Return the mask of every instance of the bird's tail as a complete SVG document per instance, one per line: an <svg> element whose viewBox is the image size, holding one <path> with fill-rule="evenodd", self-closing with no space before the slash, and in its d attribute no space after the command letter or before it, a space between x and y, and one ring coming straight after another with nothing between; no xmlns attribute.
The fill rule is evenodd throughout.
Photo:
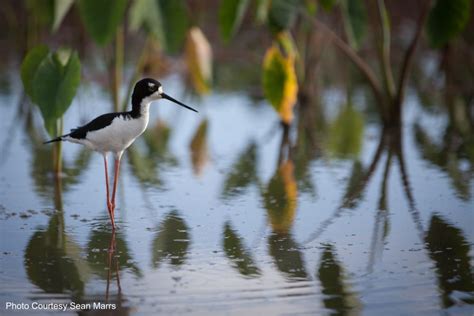
<svg viewBox="0 0 474 316"><path fill-rule="evenodd" d="M55 138L45 142L42 143L45 144L52 143L54 142L63 141L63 138L68 135L61 135L63 136L59 136Z"/></svg>

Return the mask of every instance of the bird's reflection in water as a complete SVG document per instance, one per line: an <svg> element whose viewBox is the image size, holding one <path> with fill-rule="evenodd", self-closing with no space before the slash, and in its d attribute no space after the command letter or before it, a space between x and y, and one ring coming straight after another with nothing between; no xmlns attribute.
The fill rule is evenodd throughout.
<svg viewBox="0 0 474 316"><path fill-rule="evenodd" d="M107 265L108 267L107 279L106 294L105 300L107 304L109 300L109 292L112 274L112 271L114 271L117 284L118 293L118 297L122 296L121 295L121 286L120 281L119 266L118 261L116 255L116 249L115 230L112 230L109 248L108 251Z"/></svg>
<svg viewBox="0 0 474 316"><path fill-rule="evenodd" d="M79 315L129 315L131 311L130 307L124 305L126 301L123 296L120 275L120 268L121 264L119 259L120 257L117 245L117 237L116 232L112 230L110 237L106 255L106 265L104 271L107 270L106 279L105 297L101 296L89 297L83 301L95 307L84 310L78 312ZM114 288L114 283L116 284Z"/></svg>

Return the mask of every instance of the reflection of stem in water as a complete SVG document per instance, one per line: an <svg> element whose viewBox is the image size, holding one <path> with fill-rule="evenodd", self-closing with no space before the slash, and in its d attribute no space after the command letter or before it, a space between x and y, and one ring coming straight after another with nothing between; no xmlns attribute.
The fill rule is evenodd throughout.
<svg viewBox="0 0 474 316"><path fill-rule="evenodd" d="M399 162L402 181L405 194L409 203L409 211L412 216L413 221L418 232L420 238L423 239L423 228L418 210L417 210L410 186L409 179L405 166L402 148L402 135L400 126L395 126L392 128L383 128L382 135L378 147L368 170L365 174L349 192L347 192L342 202L342 203L330 217L321 223L319 227L314 231L304 243L304 244L309 243L317 239L335 220L337 218L341 216L343 211L346 207L350 207L351 203L356 199L360 198L363 191L366 187L377 166L379 160L383 152L387 151L389 156L394 154L397 158Z"/></svg>
<svg viewBox="0 0 474 316"><path fill-rule="evenodd" d="M385 145L385 133L383 132L380 139L376 152L368 169L366 173L361 178L359 181L357 181L353 188L348 191L342 201L342 204L335 210L331 216L322 222L319 226L304 242L304 244L310 243L318 238L335 220L341 216L346 207L350 206L354 200L360 196L367 185L377 166L381 156L384 150Z"/></svg>
<svg viewBox="0 0 474 316"><path fill-rule="evenodd" d="M381 256L383 249L384 241L388 233L388 226L389 224L388 219L387 194L387 186L391 164L392 155L389 151L386 163L381 187L381 193L378 210L376 215L370 249L368 265L367 269L368 273L372 273L376 258L377 257Z"/></svg>
<svg viewBox="0 0 474 316"><path fill-rule="evenodd" d="M30 116L31 114L31 107L28 106L27 101L27 94L23 91L19 98L19 102L17 106L17 110L14 118L11 119L10 126L5 134L5 138L1 146L0 145L1 150L0 157L0 164L4 163L6 159L9 155L9 151L12 143L15 138L15 134L18 129L22 124L21 124L23 120L23 116ZM24 118L25 123L28 122L28 117Z"/></svg>

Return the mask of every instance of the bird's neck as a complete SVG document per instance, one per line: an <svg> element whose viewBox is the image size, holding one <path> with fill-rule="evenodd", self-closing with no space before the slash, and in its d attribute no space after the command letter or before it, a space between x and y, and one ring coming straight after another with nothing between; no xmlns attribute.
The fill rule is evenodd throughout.
<svg viewBox="0 0 474 316"><path fill-rule="evenodd" d="M132 95L132 112L131 110L132 117L137 118L141 116L148 116L149 114L149 107L152 101L148 98L144 98L139 100L135 98Z"/></svg>

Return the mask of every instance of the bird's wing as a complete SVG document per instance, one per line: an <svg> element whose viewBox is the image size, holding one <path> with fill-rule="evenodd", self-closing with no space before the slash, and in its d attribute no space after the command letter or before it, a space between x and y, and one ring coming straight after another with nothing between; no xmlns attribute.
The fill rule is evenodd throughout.
<svg viewBox="0 0 474 316"><path fill-rule="evenodd" d="M125 113L120 112L118 113L109 113L99 116L88 123L82 126L72 129L71 130L69 136L78 139L82 139L86 138L88 132L99 130L106 127L110 125L115 118L121 115L124 115Z"/></svg>

